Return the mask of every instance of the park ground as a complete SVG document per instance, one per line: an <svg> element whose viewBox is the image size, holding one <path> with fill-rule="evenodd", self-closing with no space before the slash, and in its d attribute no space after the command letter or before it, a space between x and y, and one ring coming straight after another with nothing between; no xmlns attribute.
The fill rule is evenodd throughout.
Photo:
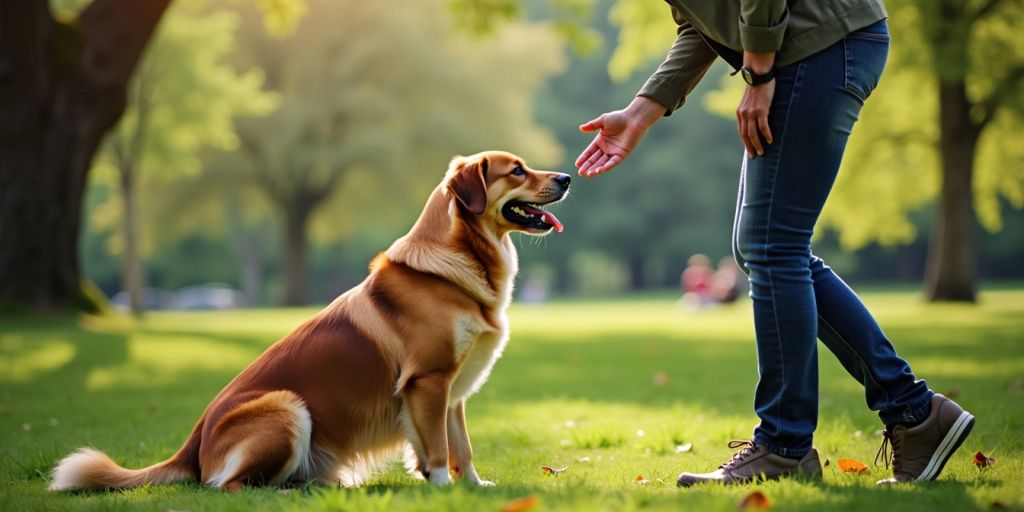
<svg viewBox="0 0 1024 512"><path fill-rule="evenodd" d="M538 510L732 510L755 489L766 495L773 510L970 510L1024 508L1024 289L985 290L978 305L925 304L915 291L876 291L864 295L900 352L935 391L952 394L979 418L973 432L936 482L880 490L873 482L888 475L884 466L871 464L881 440L879 419L865 407L862 390L825 349L821 348L821 407L816 446L828 461L823 482L775 482L728 488L710 485L681 491L673 485L678 471L710 469L729 457L728 440L748 438L757 420L750 409L757 373L749 302L697 313L681 311L672 296L658 295L512 306L512 339L488 383L468 403L469 426L481 475L498 483L496 488L431 488L393 468L355 490L335 488L253 489L232 495L190 484L146 487L119 492L49 493L46 488L52 463L78 446L89 445L105 451L124 466L140 467L168 457L178 448L211 397L261 351L312 313L314 309L284 309L205 313L159 312L136 321L119 317L0 320L0 510L355 510L495 510L526 496ZM842 473L836 466L839 458L855 458L871 467L867 474ZM996 464L981 470L971 460L977 450L996 458ZM562 474L545 474L541 465L567 469Z"/></svg>

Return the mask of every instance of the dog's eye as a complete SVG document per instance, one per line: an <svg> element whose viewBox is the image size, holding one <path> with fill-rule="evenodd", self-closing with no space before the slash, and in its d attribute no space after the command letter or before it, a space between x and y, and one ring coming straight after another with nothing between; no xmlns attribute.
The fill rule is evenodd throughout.
<svg viewBox="0 0 1024 512"><path fill-rule="evenodd" d="M511 175L516 176L524 176L526 173L524 169L521 166L517 166L512 169Z"/></svg>

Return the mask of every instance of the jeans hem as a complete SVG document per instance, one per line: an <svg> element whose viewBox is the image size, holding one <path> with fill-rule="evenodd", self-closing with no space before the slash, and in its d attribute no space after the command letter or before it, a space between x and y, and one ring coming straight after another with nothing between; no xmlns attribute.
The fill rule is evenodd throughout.
<svg viewBox="0 0 1024 512"><path fill-rule="evenodd" d="M754 442L763 447L768 451L772 453L783 457L797 459L801 459L810 452L810 448L801 450L797 449L787 448L768 442L760 435L754 435Z"/></svg>
<svg viewBox="0 0 1024 512"><path fill-rule="evenodd" d="M934 392L929 389L927 393L918 404L908 404L898 409L887 411L880 413L880 418L887 427L895 424L902 423L912 424L921 422L928 418L931 412L932 405L931 404Z"/></svg>

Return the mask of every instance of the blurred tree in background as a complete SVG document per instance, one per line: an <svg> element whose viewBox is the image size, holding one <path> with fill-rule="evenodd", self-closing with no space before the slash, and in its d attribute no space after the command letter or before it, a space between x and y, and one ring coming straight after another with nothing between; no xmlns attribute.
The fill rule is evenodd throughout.
<svg viewBox="0 0 1024 512"><path fill-rule="evenodd" d="M129 293L130 310L136 314L143 310L142 290L144 283L140 245L138 202L148 198L139 196L137 184L143 180L143 172L159 186L179 176L198 172L201 166L197 153L203 146L231 151L238 146L234 123L235 116L265 115L278 105L276 95L261 91L264 74L255 68L241 75L224 61L233 49L237 22L236 16L228 11L201 12L184 3L172 6L165 16L129 85L127 110L116 127L107 135L95 166L96 178L113 178L119 186L120 201L107 203L107 212L99 211L93 218L99 226L116 218L121 220L120 236L111 239L113 253L121 253L123 289Z"/></svg>

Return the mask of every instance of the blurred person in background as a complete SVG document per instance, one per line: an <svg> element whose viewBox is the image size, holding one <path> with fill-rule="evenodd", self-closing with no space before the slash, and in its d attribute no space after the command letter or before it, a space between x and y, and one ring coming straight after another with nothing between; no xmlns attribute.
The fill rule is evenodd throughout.
<svg viewBox="0 0 1024 512"><path fill-rule="evenodd" d="M711 279L710 290L711 299L716 303L721 304L729 304L735 302L741 294L744 288L743 281L740 276L741 272L733 257L723 257L719 262L714 274Z"/></svg>
<svg viewBox="0 0 1024 512"><path fill-rule="evenodd" d="M582 132L598 132L576 161L581 176L594 177L611 170L631 154L652 124L678 109L718 56L726 60L747 84L736 114L739 136L745 148L733 237L733 253L750 280L759 369L753 407L760 419L751 440L729 444L740 451L714 471L702 474L682 473L676 482L682 487L710 481L729 484L800 475L821 478L821 464L812 443L818 415L817 337L821 339L854 378L865 387L866 401L886 425L880 456L891 442L893 475L878 484L934 479L970 431L975 418L946 397L933 393L899 356L859 297L811 250L811 235L836 177L847 141L861 108L881 78L889 48L887 13L881 0L837 0L830 2L793 2L785 0L668 0L678 27L676 39L664 61L626 108L604 114L580 126Z"/></svg>
<svg viewBox="0 0 1024 512"><path fill-rule="evenodd" d="M713 301L711 290L714 271L710 265L710 260L705 254L694 254L687 260L687 266L681 275L681 282L682 294L681 304L687 308L698 309L711 305Z"/></svg>

